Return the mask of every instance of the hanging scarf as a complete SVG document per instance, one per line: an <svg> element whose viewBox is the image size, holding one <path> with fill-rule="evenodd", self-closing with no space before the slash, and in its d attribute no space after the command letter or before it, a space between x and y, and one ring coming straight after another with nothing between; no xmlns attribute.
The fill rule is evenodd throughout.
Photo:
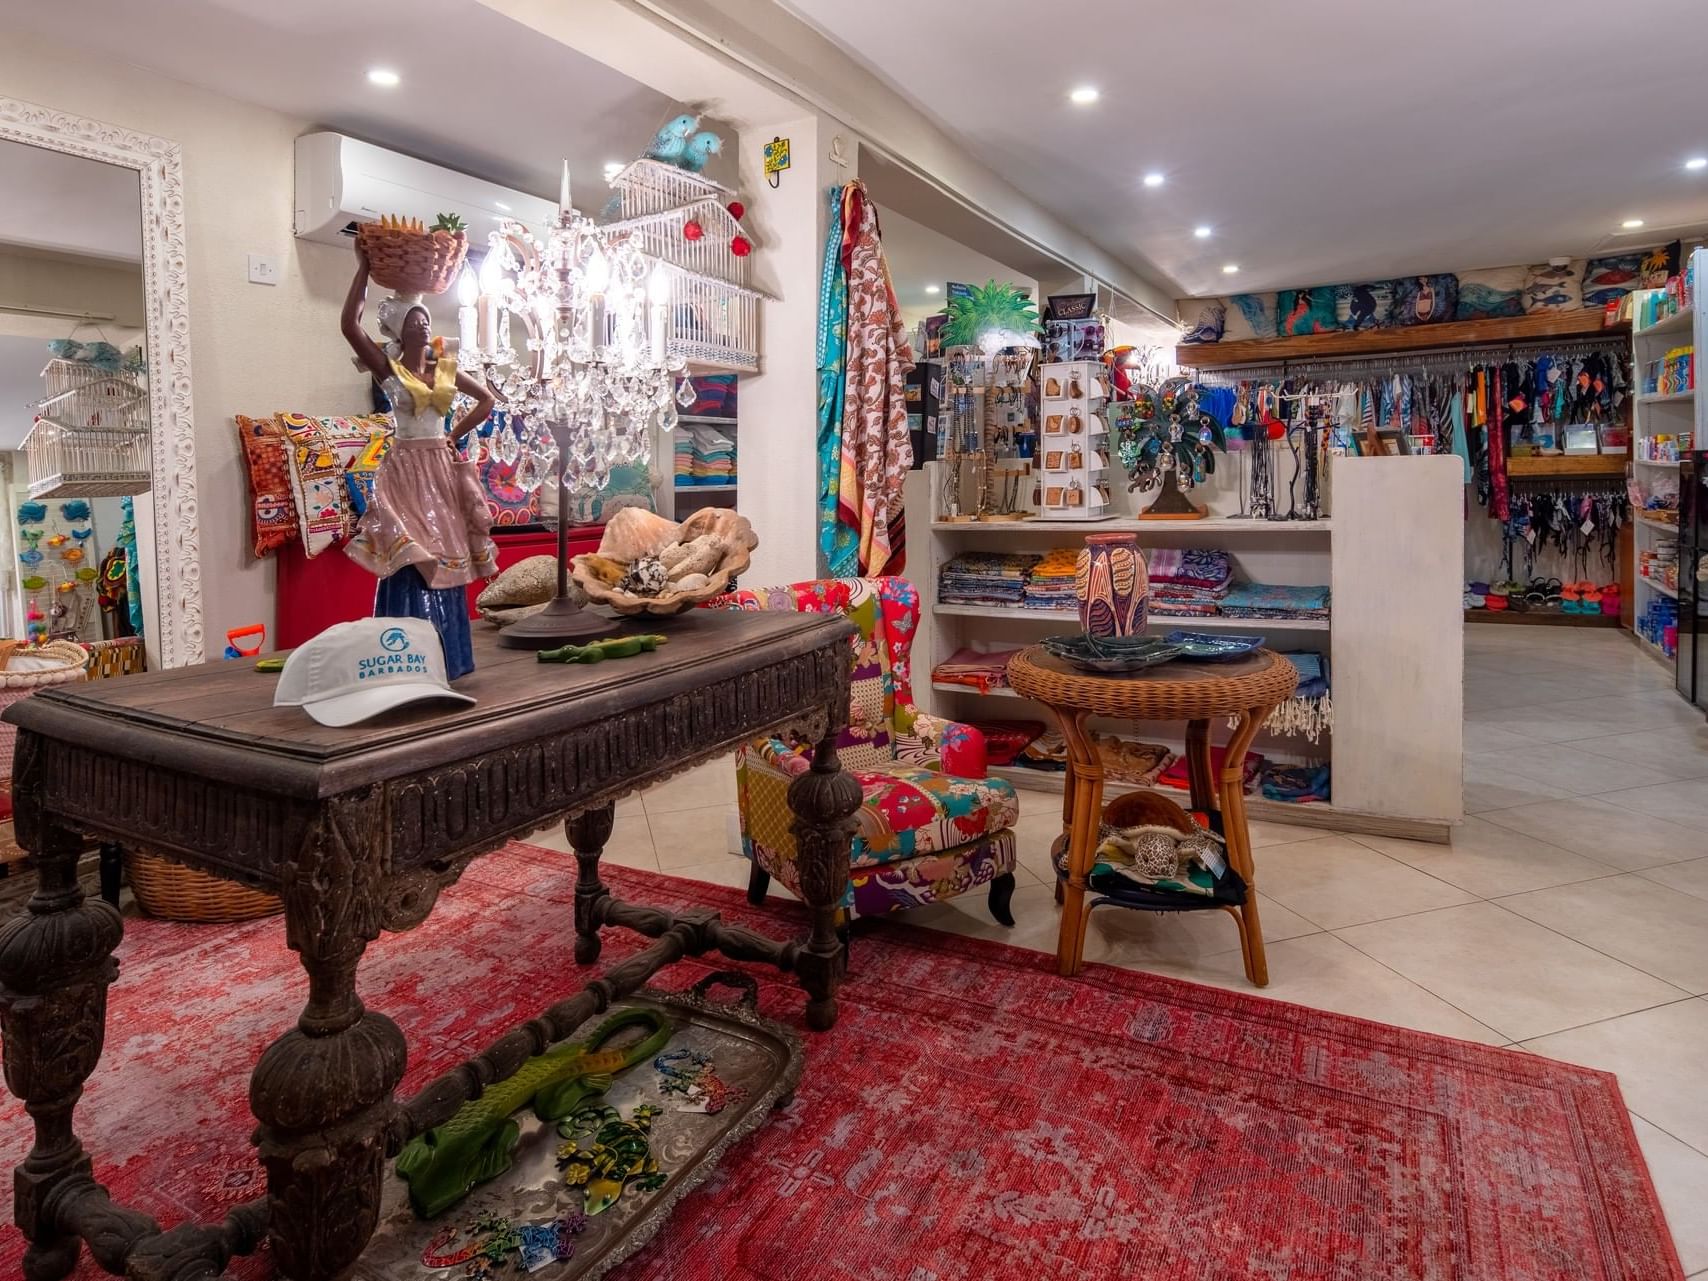
<svg viewBox="0 0 1708 1281"><path fill-rule="evenodd" d="M435 365L434 382L431 388L398 360L391 360L392 369L413 400L415 414L421 414L430 406L442 416L450 412L456 393L456 362L454 357L447 355L438 358Z"/></svg>
<svg viewBox="0 0 1708 1281"><path fill-rule="evenodd" d="M1511 514L1506 466L1506 433L1502 370L1497 366L1491 369L1492 388L1489 397L1488 453L1491 490L1490 514L1496 519L1505 522Z"/></svg>
<svg viewBox="0 0 1708 1281"><path fill-rule="evenodd" d="M861 183L854 182L857 221L848 252L848 332L837 521L858 531L857 573L863 577L899 572L904 562L903 487L912 459L905 393L906 374L915 366L880 242L877 214Z"/></svg>
<svg viewBox="0 0 1708 1281"><path fill-rule="evenodd" d="M837 521L840 481L846 352L847 286L843 257L845 199L851 188L838 186L829 190L829 219L821 276L817 341L818 394L817 413L818 497L817 507L820 572L829 577L845 577L854 575L858 540L853 531Z"/></svg>

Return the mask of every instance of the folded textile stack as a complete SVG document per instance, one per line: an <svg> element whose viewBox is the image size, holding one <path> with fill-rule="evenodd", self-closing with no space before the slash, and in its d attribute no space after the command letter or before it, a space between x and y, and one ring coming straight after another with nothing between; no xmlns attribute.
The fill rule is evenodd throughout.
<svg viewBox="0 0 1708 1281"><path fill-rule="evenodd" d="M1056 610L1071 612L1077 610L1076 567L1079 548L1068 547L1050 550L1032 569L1023 596L1023 603L1028 608Z"/></svg>
<svg viewBox="0 0 1708 1281"><path fill-rule="evenodd" d="M690 430L684 429L675 433L673 444L673 455L675 482L678 486L689 486L695 484L694 467L696 453L694 436Z"/></svg>
<svg viewBox="0 0 1708 1281"><path fill-rule="evenodd" d="M1262 794L1266 799L1295 803L1328 803L1330 791L1330 766L1324 765L1291 766L1272 765L1263 773Z"/></svg>
<svg viewBox="0 0 1708 1281"><path fill-rule="evenodd" d="M1126 783L1153 785L1176 760L1175 754L1167 747L1114 735L1093 732L1092 737L1108 777ZM1066 771L1068 756L1065 741L1059 730L1052 729L1040 734L1014 758L1013 765L1049 772Z"/></svg>
<svg viewBox="0 0 1708 1281"><path fill-rule="evenodd" d="M1303 735L1310 743L1316 743L1324 733L1332 729L1333 711L1330 687L1330 667L1327 655L1313 652L1291 652L1281 655L1295 666L1299 675L1298 684L1293 695L1275 708L1263 726L1271 732Z"/></svg>
<svg viewBox="0 0 1708 1281"><path fill-rule="evenodd" d="M1008 658L1019 649L1007 649L985 652L963 647L933 669L932 682L968 686L988 695L993 689L1007 688L1006 667Z"/></svg>
<svg viewBox="0 0 1708 1281"><path fill-rule="evenodd" d="M1168 616L1200 616L1216 614L1231 582L1231 565L1225 552L1217 550L1187 549L1159 549L1146 556L1151 596L1150 613Z"/></svg>
<svg viewBox="0 0 1708 1281"><path fill-rule="evenodd" d="M1184 790L1189 788L1188 766L1185 757L1179 757L1162 772L1157 781L1159 785ZM1243 790L1248 793L1253 789L1266 763L1265 758L1261 754L1248 751L1242 766ZM1225 746L1215 746L1211 748L1212 778L1220 779L1226 754Z"/></svg>
<svg viewBox="0 0 1708 1281"><path fill-rule="evenodd" d="M1265 619L1328 619L1330 603L1330 589L1326 586L1302 586L1244 583L1230 587L1221 604L1221 614L1230 617Z"/></svg>
<svg viewBox="0 0 1708 1281"><path fill-rule="evenodd" d="M717 430L703 426L696 426L693 430L694 449L692 475L694 484L704 486L733 484L736 480L736 449L734 441Z"/></svg>
<svg viewBox="0 0 1708 1281"><path fill-rule="evenodd" d="M996 604L1018 606L1023 598L1028 572L1042 558L1036 555L970 552L957 555L943 565L940 571L939 600L946 604Z"/></svg>
<svg viewBox="0 0 1708 1281"><path fill-rule="evenodd" d="M985 737L987 763L994 766L1008 766L1016 763L1016 757L1046 730L1042 722L1028 721L979 721L972 723Z"/></svg>

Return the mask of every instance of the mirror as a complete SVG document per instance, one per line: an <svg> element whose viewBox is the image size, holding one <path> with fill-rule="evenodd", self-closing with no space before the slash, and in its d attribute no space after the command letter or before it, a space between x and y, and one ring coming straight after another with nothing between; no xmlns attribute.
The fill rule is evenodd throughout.
<svg viewBox="0 0 1708 1281"><path fill-rule="evenodd" d="M9 193L0 211L0 448L6 451L5 527L1 533L5 630L9 636L90 641L146 634L140 587L142 568L131 495L145 494L151 485L140 182L137 171L12 141L0 141L0 188Z"/></svg>
<svg viewBox="0 0 1708 1281"><path fill-rule="evenodd" d="M202 661L203 643L180 150L176 143L28 103L0 99L0 316L0 634L95 641L141 634L150 670Z"/></svg>

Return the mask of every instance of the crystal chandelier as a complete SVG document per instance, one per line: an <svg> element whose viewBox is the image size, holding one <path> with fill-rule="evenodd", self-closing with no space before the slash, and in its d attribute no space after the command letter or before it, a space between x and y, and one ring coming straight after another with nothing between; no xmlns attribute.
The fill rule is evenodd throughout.
<svg viewBox="0 0 1708 1281"><path fill-rule="evenodd" d="M572 208L568 164L564 165L557 219L542 241L520 223L508 219L492 234L476 292L463 282L462 353L464 365L479 365L496 396L524 426L494 451L516 462L518 483L532 490L551 477L559 487L557 594L545 612L505 628L500 640L514 647L540 648L615 629L616 624L576 607L567 599L567 499L574 494L595 494L607 487L613 467L648 463L653 420L669 432L677 423L676 397L693 395L681 358L669 352L666 338L672 267L643 253L627 231L602 228Z"/></svg>

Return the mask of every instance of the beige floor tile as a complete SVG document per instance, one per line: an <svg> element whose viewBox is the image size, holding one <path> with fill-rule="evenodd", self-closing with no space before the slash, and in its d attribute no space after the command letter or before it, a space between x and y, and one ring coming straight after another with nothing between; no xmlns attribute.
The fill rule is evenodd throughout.
<svg viewBox="0 0 1708 1281"><path fill-rule="evenodd" d="M1465 694L1465 721L1491 725L1536 743L1562 742L1595 736L1624 732L1630 727L1625 719L1603 720L1566 710L1566 706L1575 690L1568 690L1565 697L1536 702L1515 703L1502 701L1498 694L1492 702L1482 702L1468 687Z"/></svg>
<svg viewBox="0 0 1708 1281"><path fill-rule="evenodd" d="M1686 1144L1639 1116L1633 1115L1633 1125L1686 1274L1708 1267L1708 1203L1708 1156Z"/></svg>
<svg viewBox="0 0 1708 1281"><path fill-rule="evenodd" d="M1468 755L1506 752L1523 749L1531 745L1533 741L1523 736L1501 728L1496 724L1467 721L1463 728L1463 751Z"/></svg>
<svg viewBox="0 0 1708 1281"><path fill-rule="evenodd" d="M1301 841L1316 839L1323 835L1323 829L1262 820L1248 820L1248 827L1253 850Z"/></svg>
<svg viewBox="0 0 1708 1281"><path fill-rule="evenodd" d="M1708 857L1643 869L1640 874L1646 878L1687 894L1708 900Z"/></svg>
<svg viewBox="0 0 1708 1281"><path fill-rule="evenodd" d="M895 914L895 919L920 926L969 937L990 939L1034 951L1055 954L1059 932L1059 911L1053 900L1053 889L1034 883L1018 885L1010 901L1010 909L1016 924L1012 929L1000 925L988 912L988 891L977 889L947 901Z"/></svg>
<svg viewBox="0 0 1708 1281"><path fill-rule="evenodd" d="M1636 812L1649 814L1700 832L1708 832L1708 785L1701 780L1688 780L1608 792L1602 795L1602 799Z"/></svg>
<svg viewBox="0 0 1708 1281"><path fill-rule="evenodd" d="M1703 726L1702 713L1677 695L1673 689L1654 690L1652 680L1645 685L1635 676L1632 680L1632 692L1575 701L1570 705L1601 722L1626 722L1629 726L1628 733L1639 733L1661 727L1679 727L1700 731Z"/></svg>
<svg viewBox="0 0 1708 1281"><path fill-rule="evenodd" d="M1491 897L1537 889L1611 874L1607 866L1495 824L1474 815L1455 828L1449 845L1359 834L1352 839L1477 896Z"/></svg>
<svg viewBox="0 0 1708 1281"><path fill-rule="evenodd" d="M1628 810L1597 797L1578 797L1501 810L1483 815L1488 822L1622 870L1636 870L1671 862L1704 841L1701 832Z"/></svg>
<svg viewBox="0 0 1708 1281"><path fill-rule="evenodd" d="M716 804L734 806L737 798L735 765L732 758L704 764L646 790L641 795L646 811L650 814L667 813L704 808Z"/></svg>
<svg viewBox="0 0 1708 1281"><path fill-rule="evenodd" d="M1512 771L1505 765L1506 753L1491 753L1465 757L1463 793L1465 809L1468 814L1476 814L1568 797L1570 793L1560 788L1541 783Z"/></svg>
<svg viewBox="0 0 1708 1281"><path fill-rule="evenodd" d="M1657 890L1655 883L1635 874L1625 874L1498 899L1499 905L1698 996L1708 991L1708 902L1686 894Z"/></svg>
<svg viewBox="0 0 1708 1281"><path fill-rule="evenodd" d="M709 884L745 890L748 886L751 872L751 864L743 857L727 855L721 858L670 868L667 874ZM767 893L783 897L793 897L774 879Z"/></svg>
<svg viewBox="0 0 1708 1281"><path fill-rule="evenodd" d="M1475 896L1346 838L1332 835L1266 848L1258 865L1258 883L1264 895L1327 930L1473 901Z"/></svg>
<svg viewBox="0 0 1708 1281"><path fill-rule="evenodd" d="M647 817L637 810L616 815L611 836L602 854L602 861L653 871L659 870ZM529 843L549 849L569 852L571 847L563 828L556 826L529 838Z"/></svg>
<svg viewBox="0 0 1708 1281"><path fill-rule="evenodd" d="M1534 743L1524 749L1502 754L1504 767L1511 772L1575 795L1595 794L1693 775L1694 767L1685 762L1677 772L1660 772L1655 765L1595 754L1576 743ZM1680 762L1686 761L1681 751Z"/></svg>
<svg viewBox="0 0 1708 1281"><path fill-rule="evenodd" d="M1512 1040L1523 1040L1675 1000L1685 995L1681 990L1491 903L1475 903L1336 931L1336 935Z"/></svg>
<svg viewBox="0 0 1708 1281"><path fill-rule="evenodd" d="M1697 997L1527 1041L1527 1047L1536 1053L1616 1073L1626 1105L1635 1113L1699 1151L1708 1152L1708 1089L1703 1089L1703 1065L1708 1062L1708 1000Z"/></svg>
<svg viewBox="0 0 1708 1281"><path fill-rule="evenodd" d="M661 869L667 871L729 857L726 823L729 805L718 804L695 809L656 813L649 811L646 816Z"/></svg>

